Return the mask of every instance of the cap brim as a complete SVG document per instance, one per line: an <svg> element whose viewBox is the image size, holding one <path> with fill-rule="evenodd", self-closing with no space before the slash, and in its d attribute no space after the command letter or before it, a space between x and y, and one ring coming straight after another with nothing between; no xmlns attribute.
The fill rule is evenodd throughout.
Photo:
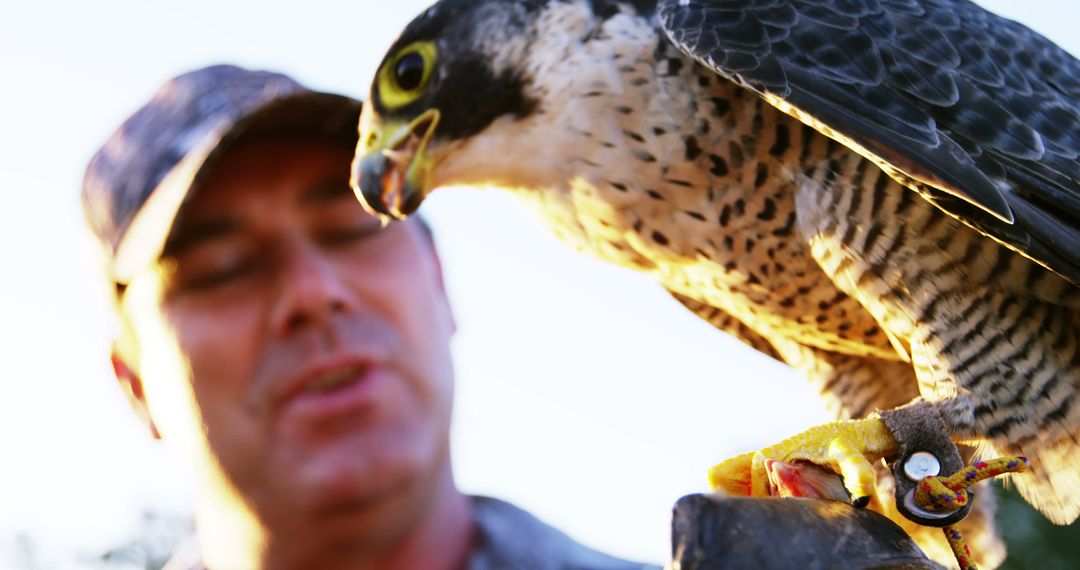
<svg viewBox="0 0 1080 570"><path fill-rule="evenodd" d="M202 137L162 179L132 219L117 246L112 261L112 277L116 283L127 284L137 274L159 258L178 214L209 167L223 152L238 141L262 136L281 135L324 138L355 149L360 102L344 96L327 93L306 91L296 93L270 101L237 120L224 120L209 128Z"/></svg>

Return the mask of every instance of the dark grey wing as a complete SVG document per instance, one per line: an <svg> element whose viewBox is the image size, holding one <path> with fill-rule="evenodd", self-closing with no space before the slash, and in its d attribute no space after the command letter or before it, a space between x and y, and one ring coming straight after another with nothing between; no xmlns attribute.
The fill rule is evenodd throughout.
<svg viewBox="0 0 1080 570"><path fill-rule="evenodd" d="M767 101L860 152L940 208L1000 242L1080 285L1080 62L1055 44L1024 26L991 13L966 0L661 0L658 11L663 27L676 45L720 74L762 95Z"/></svg>
<svg viewBox="0 0 1080 570"><path fill-rule="evenodd" d="M718 329L729 334L758 351L779 361L784 362L779 354L769 341L737 319L722 310L674 292L669 291L678 302Z"/></svg>

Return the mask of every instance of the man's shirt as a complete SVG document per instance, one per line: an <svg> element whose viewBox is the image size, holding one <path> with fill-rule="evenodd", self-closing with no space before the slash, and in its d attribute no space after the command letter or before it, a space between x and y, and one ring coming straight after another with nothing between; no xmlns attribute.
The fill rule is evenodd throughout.
<svg viewBox="0 0 1080 570"><path fill-rule="evenodd" d="M543 522L531 514L505 501L487 497L471 496L475 528L475 540L465 570L660 570L659 566L630 562L607 555L579 544L563 532ZM196 547L192 547L177 553L162 570L206 570Z"/></svg>
<svg viewBox="0 0 1080 570"><path fill-rule="evenodd" d="M484 497L472 497L476 527L476 542L465 570L658 570L659 566L631 562L612 557L579 544L561 531L541 521L531 514L509 503L496 499Z"/></svg>

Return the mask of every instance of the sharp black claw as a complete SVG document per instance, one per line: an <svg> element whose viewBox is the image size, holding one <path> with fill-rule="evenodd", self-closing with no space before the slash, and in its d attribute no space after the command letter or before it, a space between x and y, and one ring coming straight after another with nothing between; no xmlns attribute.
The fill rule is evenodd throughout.
<svg viewBox="0 0 1080 570"><path fill-rule="evenodd" d="M856 507L861 509L867 507L870 501L870 496L863 496L857 497L852 499L852 505Z"/></svg>

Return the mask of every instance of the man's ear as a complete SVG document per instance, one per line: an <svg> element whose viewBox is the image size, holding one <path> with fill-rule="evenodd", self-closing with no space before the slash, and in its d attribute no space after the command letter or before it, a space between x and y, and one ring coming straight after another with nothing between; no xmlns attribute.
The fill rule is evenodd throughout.
<svg viewBox="0 0 1080 570"><path fill-rule="evenodd" d="M132 409L149 431L150 435L155 439L162 439L154 423L147 403L141 378L127 362L114 344L110 357L114 374Z"/></svg>

